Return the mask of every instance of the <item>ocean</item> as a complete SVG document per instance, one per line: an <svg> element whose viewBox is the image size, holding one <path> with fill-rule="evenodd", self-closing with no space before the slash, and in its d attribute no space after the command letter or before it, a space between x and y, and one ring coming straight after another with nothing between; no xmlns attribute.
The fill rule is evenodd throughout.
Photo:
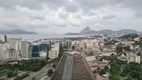
<svg viewBox="0 0 142 80"><path fill-rule="evenodd" d="M13 34L8 34L6 35L10 38L16 37L20 38L19 37L29 41L32 41L44 38L60 38L73 37L82 37L86 35L70 35L56 34L49 34L51 35L45 34L15 34L17 35Z"/></svg>

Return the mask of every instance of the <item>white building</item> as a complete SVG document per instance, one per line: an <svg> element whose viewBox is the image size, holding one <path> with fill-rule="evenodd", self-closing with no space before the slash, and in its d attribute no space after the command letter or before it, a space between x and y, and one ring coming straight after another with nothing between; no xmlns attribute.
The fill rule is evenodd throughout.
<svg viewBox="0 0 142 80"><path fill-rule="evenodd" d="M7 49L9 48L9 44L5 43L7 44L0 44L0 60L7 59L9 58L9 53Z"/></svg>
<svg viewBox="0 0 142 80"><path fill-rule="evenodd" d="M46 58L47 54L47 52L43 51L41 51L40 54L40 58Z"/></svg>
<svg viewBox="0 0 142 80"><path fill-rule="evenodd" d="M0 46L0 59L7 59L12 60L10 59L14 60L12 59L16 60L14 59L28 58L29 54L28 56L28 46L27 41L21 38L8 38L8 40L6 35L1 35L0 38L0 43L1 41Z"/></svg>
<svg viewBox="0 0 142 80"><path fill-rule="evenodd" d="M51 45L51 50L49 52L49 56L48 54L49 58L53 59L58 57L59 53L59 45L60 47L59 43L55 43Z"/></svg>
<svg viewBox="0 0 142 80"><path fill-rule="evenodd" d="M28 50L28 45L27 41L21 38L10 38L9 37L8 42L10 46L9 50L10 49L16 50L15 51L16 58L20 59L21 58L28 58L29 57Z"/></svg>
<svg viewBox="0 0 142 80"><path fill-rule="evenodd" d="M140 56L137 55L133 53L127 53L127 59L128 63L133 62L141 63L140 62Z"/></svg>

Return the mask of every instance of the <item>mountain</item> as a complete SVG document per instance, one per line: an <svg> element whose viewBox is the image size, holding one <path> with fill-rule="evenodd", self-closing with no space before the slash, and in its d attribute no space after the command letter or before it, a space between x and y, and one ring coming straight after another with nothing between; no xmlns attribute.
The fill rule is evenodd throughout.
<svg viewBox="0 0 142 80"><path fill-rule="evenodd" d="M85 27L80 33L82 34L90 32L91 30L89 26Z"/></svg>
<svg viewBox="0 0 142 80"><path fill-rule="evenodd" d="M106 29L104 30L98 31L99 34L107 34L107 35L115 33L114 32L114 31Z"/></svg>
<svg viewBox="0 0 142 80"><path fill-rule="evenodd" d="M129 29L123 29L118 31L117 31L114 33L121 34L126 34L135 33L139 33L137 31Z"/></svg>
<svg viewBox="0 0 142 80"><path fill-rule="evenodd" d="M80 33L67 33L64 35L80 35Z"/></svg>
<svg viewBox="0 0 142 80"><path fill-rule="evenodd" d="M91 30L89 26L85 27L83 30L82 29L80 33L68 33L64 35L85 35L92 34L90 35L95 34L99 34L106 35L104 34L108 35L117 34L122 35L134 33L139 33L137 31L129 29L124 29L116 31L114 31L107 29L102 30L98 31Z"/></svg>
<svg viewBox="0 0 142 80"><path fill-rule="evenodd" d="M94 33L93 29L92 31L88 25L87 27L85 27L82 31L81 29L80 33L67 33L64 35L78 35L89 34L93 34Z"/></svg>
<svg viewBox="0 0 142 80"><path fill-rule="evenodd" d="M36 34L36 32L31 32L19 29L15 29L13 30L0 30L0 34Z"/></svg>

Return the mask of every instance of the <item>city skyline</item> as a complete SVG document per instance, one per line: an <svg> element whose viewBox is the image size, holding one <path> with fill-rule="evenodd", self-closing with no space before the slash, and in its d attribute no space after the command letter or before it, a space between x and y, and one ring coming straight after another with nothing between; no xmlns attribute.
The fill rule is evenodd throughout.
<svg viewBox="0 0 142 80"><path fill-rule="evenodd" d="M137 1L131 0L112 0L114 1L108 0L104 0L106 1L100 0L88 0L90 1L82 0L61 0L63 1L55 0L5 0L0 0L0 26L1 30L8 30L19 29L40 33L62 33L73 32L77 32L81 31L84 27L89 26L90 26L91 29L96 30L109 29L113 30L128 29L133 29L138 31L142 31L142 9L141 11L142 5L142 1L140 0L135 0Z"/></svg>
<svg viewBox="0 0 142 80"><path fill-rule="evenodd" d="M142 80L142 0L0 0L0 80Z"/></svg>

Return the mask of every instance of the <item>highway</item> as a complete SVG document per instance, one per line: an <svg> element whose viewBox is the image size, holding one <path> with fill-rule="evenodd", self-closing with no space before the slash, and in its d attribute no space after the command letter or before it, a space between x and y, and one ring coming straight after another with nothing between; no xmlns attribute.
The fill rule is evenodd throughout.
<svg viewBox="0 0 142 80"><path fill-rule="evenodd" d="M32 72L29 74L31 75L24 79L25 80L32 80L33 77L35 77L35 80L39 80L43 78L45 76L46 76L48 69L51 69L52 68L49 64L47 65L40 70L36 72Z"/></svg>

